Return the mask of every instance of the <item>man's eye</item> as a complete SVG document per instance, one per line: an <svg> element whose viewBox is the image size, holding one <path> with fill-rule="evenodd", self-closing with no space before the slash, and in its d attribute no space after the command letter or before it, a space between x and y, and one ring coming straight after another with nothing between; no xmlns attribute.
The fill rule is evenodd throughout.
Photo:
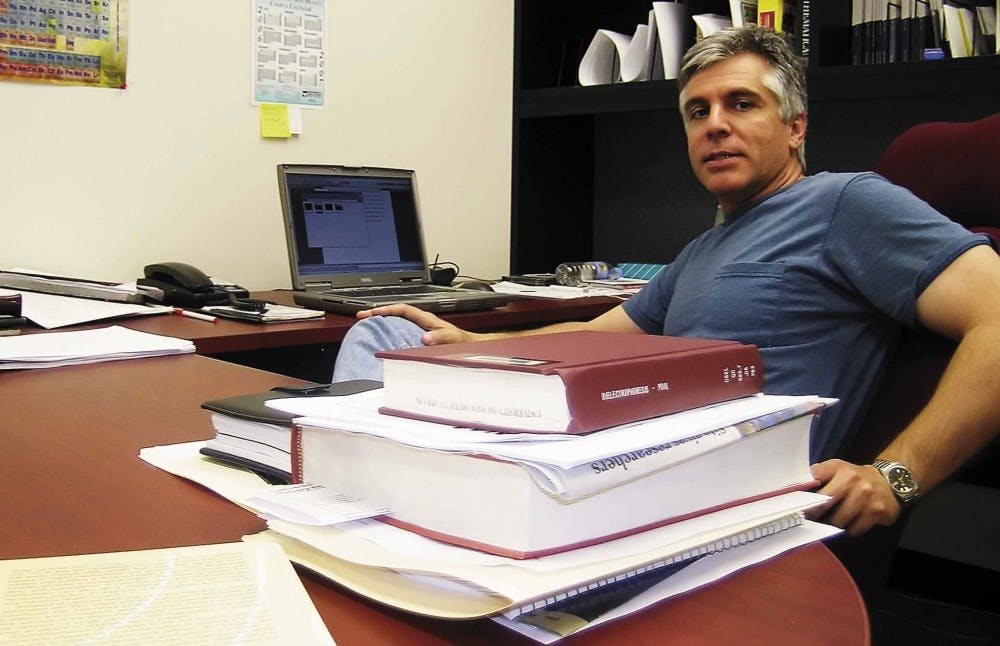
<svg viewBox="0 0 1000 646"><path fill-rule="evenodd" d="M752 102L748 100L740 100L736 102L736 108L740 110L750 110L753 106Z"/></svg>
<svg viewBox="0 0 1000 646"><path fill-rule="evenodd" d="M696 108L693 108L690 110L689 117L693 119L699 119L703 118L708 115L708 110L705 108L700 107Z"/></svg>

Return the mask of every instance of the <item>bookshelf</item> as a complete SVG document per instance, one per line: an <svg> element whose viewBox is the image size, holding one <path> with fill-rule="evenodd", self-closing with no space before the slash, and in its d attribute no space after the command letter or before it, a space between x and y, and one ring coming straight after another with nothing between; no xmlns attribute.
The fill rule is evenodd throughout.
<svg viewBox="0 0 1000 646"><path fill-rule="evenodd" d="M688 164L684 134L677 108L677 82L670 80L583 87L576 86L577 65L596 29L605 28L630 34L645 17L652 2L625 0L613 3L581 3L570 0L515 0L511 261L513 272L545 272L565 261L595 259L614 261L669 262L689 240L713 224L714 201L697 182ZM935 120L968 121L1000 110L1000 56L857 66L849 66L844 31L850 20L850 1L813 0L812 29L817 38L818 64L809 68L810 115L807 142L808 172L869 170L891 140L913 124ZM728 0L688 0L692 13L712 12L728 15Z"/></svg>

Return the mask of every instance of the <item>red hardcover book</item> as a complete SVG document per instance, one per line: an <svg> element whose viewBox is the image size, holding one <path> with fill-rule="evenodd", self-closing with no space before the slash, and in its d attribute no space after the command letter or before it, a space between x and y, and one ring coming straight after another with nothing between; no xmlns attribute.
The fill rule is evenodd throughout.
<svg viewBox="0 0 1000 646"><path fill-rule="evenodd" d="M761 393L764 373L757 347L732 341L605 332L577 331L379 352L384 368L385 413L488 430L502 431L579 434Z"/></svg>

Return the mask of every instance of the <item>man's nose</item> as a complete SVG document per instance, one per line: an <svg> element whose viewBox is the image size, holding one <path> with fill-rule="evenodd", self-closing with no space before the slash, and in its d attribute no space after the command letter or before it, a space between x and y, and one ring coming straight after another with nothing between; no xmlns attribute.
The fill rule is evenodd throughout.
<svg viewBox="0 0 1000 646"><path fill-rule="evenodd" d="M706 118L706 125L709 136L729 135L730 129L726 113L721 106L712 106Z"/></svg>

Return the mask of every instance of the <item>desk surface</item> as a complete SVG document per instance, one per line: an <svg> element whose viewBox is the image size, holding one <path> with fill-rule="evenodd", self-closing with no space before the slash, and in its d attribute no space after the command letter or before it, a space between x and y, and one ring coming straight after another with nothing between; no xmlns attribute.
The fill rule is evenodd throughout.
<svg viewBox="0 0 1000 646"><path fill-rule="evenodd" d="M136 330L185 338L194 342L199 354L208 354L314 344L339 343L355 320L353 317L328 313L323 319L314 321L275 323L265 325L221 319L214 324L170 315L151 316L122 319L119 324ZM620 304L620 300L608 297L588 297L568 300L546 299L527 299L513 302L505 307L482 311L447 314L444 318L466 329L479 330L504 327L541 325L572 320L588 320ZM253 297L288 305L293 304L291 291L254 292Z"/></svg>
<svg viewBox="0 0 1000 646"><path fill-rule="evenodd" d="M3 494L4 523L0 523L0 558L21 558L229 542L263 529L263 523L253 515L194 484L150 466L137 457L141 447L208 438L213 434L207 412L199 407L207 399L258 391L295 380L205 357L188 355L34 370L0 372L0 405L6 414L4 446L0 460L5 479ZM817 543L740 573L724 581L566 640L574 644L622 643L639 644L663 643L665 634L678 644L869 644L866 607L849 575L826 547ZM396 612L304 572L302 580L338 644L462 644L533 643L489 621L448 622Z"/></svg>

